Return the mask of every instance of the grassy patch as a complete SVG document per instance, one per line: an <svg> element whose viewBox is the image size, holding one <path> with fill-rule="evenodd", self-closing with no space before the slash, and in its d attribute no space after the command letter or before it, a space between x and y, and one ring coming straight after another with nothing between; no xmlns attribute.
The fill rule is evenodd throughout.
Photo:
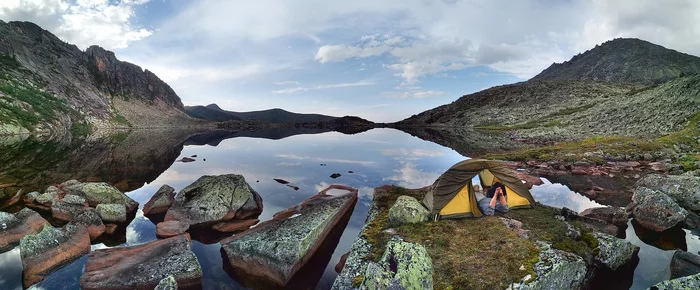
<svg viewBox="0 0 700 290"><path fill-rule="evenodd" d="M0 67L5 68L9 68L16 69L21 67L21 64L19 63L14 55L12 55L0 53Z"/></svg>
<svg viewBox="0 0 700 290"><path fill-rule="evenodd" d="M89 135L92 131L92 126L88 123L73 123L70 129L72 136L85 136Z"/></svg>
<svg viewBox="0 0 700 290"><path fill-rule="evenodd" d="M509 125L492 125L474 126L474 129L492 132L503 132L517 130L529 129L541 127L546 127L563 126L562 122L559 120L551 120L547 121L548 119L560 116L564 116L569 115L587 110L595 106L595 103L576 107L562 109L556 112L551 113L543 117L523 123L519 124Z"/></svg>
<svg viewBox="0 0 700 290"><path fill-rule="evenodd" d="M132 126L128 120L125 117L118 113L116 113L114 117L113 116L111 120L113 124L114 123L124 125L131 127Z"/></svg>
<svg viewBox="0 0 700 290"><path fill-rule="evenodd" d="M677 162L683 166L683 170L686 171L690 171L694 170L699 169L697 165L696 167L696 162L700 161L700 155L695 155L687 154L683 156L679 158L678 158Z"/></svg>
<svg viewBox="0 0 700 290"><path fill-rule="evenodd" d="M120 131L110 135L110 138L116 142L116 143L120 143L126 139L129 135L129 132Z"/></svg>
<svg viewBox="0 0 700 290"><path fill-rule="evenodd" d="M21 84L13 80L0 80L0 90L5 96L0 97L0 122L14 123L31 130L36 124L47 122L52 122L58 120L58 116L65 113L73 113L73 110L68 106L66 101L58 98L47 92L41 90L31 85Z"/></svg>

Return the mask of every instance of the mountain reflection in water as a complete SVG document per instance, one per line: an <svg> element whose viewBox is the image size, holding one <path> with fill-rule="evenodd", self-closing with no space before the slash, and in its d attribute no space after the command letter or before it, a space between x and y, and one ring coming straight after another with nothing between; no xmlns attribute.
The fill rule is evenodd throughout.
<svg viewBox="0 0 700 290"><path fill-rule="evenodd" d="M179 191L203 175L242 174L250 185L262 196L264 208L260 221L269 220L274 213L297 204L333 183L345 184L359 189L360 197L347 226L334 245L324 245L323 257L315 257L316 264L311 265L309 276L317 277L318 281L304 281L304 287L329 289L336 275L334 268L341 255L347 252L364 224L374 187L390 183L411 188L428 186L443 172L471 152L484 152L492 139L486 135L480 135L466 143L463 134L479 134L472 132L448 134L431 132L412 133L455 149L448 148L393 129L376 129L352 135L316 129L295 128L260 131L218 131L202 132L187 130L173 131L139 130L106 134L99 138L41 141L31 138L11 138L0 140L0 184L15 184L2 190L12 194L21 188L25 193L32 190L42 191L50 185L72 179L84 181L105 181L124 191L142 207L164 183ZM203 269L203 289L236 289L241 287L224 268L218 240L223 237L202 233L192 233L192 248ZM633 289L643 289L668 276L668 263L673 252L661 250L637 238L631 225L627 230L627 239L641 247L640 262L634 275ZM559 207L565 206L577 211L600 205L560 184L546 183L533 189L534 198L542 203ZM18 246L0 255L0 289L21 289L22 269ZM139 211L114 245L134 245L155 240L155 225ZM76 289L86 261L84 257L55 272L37 286L47 289ZM687 249L696 252L700 249L696 235L684 231ZM0 195L0 206L5 211L16 212L22 205L7 206L8 199ZM195 162L185 163L176 160L195 155ZM298 190L276 182L274 178L286 180ZM246 285L259 285L247 279L238 277ZM109 247L101 243L92 246L93 250ZM334 173L341 173L335 180L329 176Z"/></svg>

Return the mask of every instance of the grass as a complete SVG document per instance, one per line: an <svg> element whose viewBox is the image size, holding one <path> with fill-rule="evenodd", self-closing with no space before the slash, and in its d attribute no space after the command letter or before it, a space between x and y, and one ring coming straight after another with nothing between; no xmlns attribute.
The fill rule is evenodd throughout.
<svg viewBox="0 0 700 290"><path fill-rule="evenodd" d="M70 129L72 136L85 136L89 135L92 131L92 126L88 123L73 123Z"/></svg>
<svg viewBox="0 0 700 290"><path fill-rule="evenodd" d="M128 120L125 117L118 113L115 113L115 116L111 118L112 123L114 123L124 125L131 127L132 126Z"/></svg>
<svg viewBox="0 0 700 290"><path fill-rule="evenodd" d="M508 131L529 129L543 127L550 127L561 126L564 124L559 120L547 120L554 117L570 115L575 113L584 111L589 109L596 105L595 103L576 107L562 109L556 112L551 113L543 117L523 123L519 124L509 125L492 125L474 126L474 129L485 131L494 132L504 132Z"/></svg>
<svg viewBox="0 0 700 290"><path fill-rule="evenodd" d="M45 122L52 122L58 120L58 114L73 112L67 104L65 100L58 98L31 85L23 85L11 80L0 81L0 89L6 96L0 98L0 122L16 123L28 129L33 129L35 125ZM17 105L17 101L24 103L26 107L21 107Z"/></svg>

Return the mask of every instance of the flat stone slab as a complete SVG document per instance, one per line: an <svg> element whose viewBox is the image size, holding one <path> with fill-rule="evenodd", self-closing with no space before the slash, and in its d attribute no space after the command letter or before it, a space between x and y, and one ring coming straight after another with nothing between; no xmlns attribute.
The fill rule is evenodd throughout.
<svg viewBox="0 0 700 290"><path fill-rule="evenodd" d="M24 236L38 233L44 226L50 224L36 212L30 209L26 208L16 213L12 214L4 212L0 212L0 253L10 250L16 245L17 245Z"/></svg>
<svg viewBox="0 0 700 290"><path fill-rule="evenodd" d="M188 235L181 235L166 239L154 241L136 246L95 250L88 255L85 271L80 279L80 286L84 289L154 289L162 279L172 275L178 286L183 288L194 287L201 285L202 271L200 264L191 249Z"/></svg>
<svg viewBox="0 0 700 290"><path fill-rule="evenodd" d="M263 277L281 286L286 285L298 270L311 258L331 232L344 218L348 218L357 201L358 193L357 189L339 185L333 185L295 206L274 215L273 219L262 223L252 229L221 241L223 251L225 255L225 263L229 263L234 268L252 276ZM329 190L342 190L346 193L335 195L327 194Z"/></svg>
<svg viewBox="0 0 700 290"><path fill-rule="evenodd" d="M185 233L189 228L188 224L177 221L168 221L162 222L157 224L156 229L156 236L160 238L169 237L180 235Z"/></svg>
<svg viewBox="0 0 700 290"><path fill-rule="evenodd" d="M43 280L48 275L62 266L67 264L79 258L90 251L90 238L87 229L82 226L66 225L64 229L52 227L48 225L44 225L43 229L38 234L25 236L20 242L20 253L24 269L23 274L23 281L25 288Z"/></svg>

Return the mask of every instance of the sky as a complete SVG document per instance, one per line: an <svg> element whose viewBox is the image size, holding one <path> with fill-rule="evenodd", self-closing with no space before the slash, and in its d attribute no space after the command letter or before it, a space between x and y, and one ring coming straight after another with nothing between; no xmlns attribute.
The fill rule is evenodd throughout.
<svg viewBox="0 0 700 290"><path fill-rule="evenodd" d="M653 0L572 0L568 1L502 0L239 0L0 0L0 18L4 21L32 21L83 50L91 45L99 45L114 52L119 59L136 64L155 73L175 90L185 105L204 105L215 103L226 110L243 111L279 108L302 113L319 113L337 116L355 115L377 122L392 122L453 101L462 96L494 86L528 80L555 62L562 62L599 44L618 37L635 37L700 57L700 1L690 0L659 1Z"/></svg>

